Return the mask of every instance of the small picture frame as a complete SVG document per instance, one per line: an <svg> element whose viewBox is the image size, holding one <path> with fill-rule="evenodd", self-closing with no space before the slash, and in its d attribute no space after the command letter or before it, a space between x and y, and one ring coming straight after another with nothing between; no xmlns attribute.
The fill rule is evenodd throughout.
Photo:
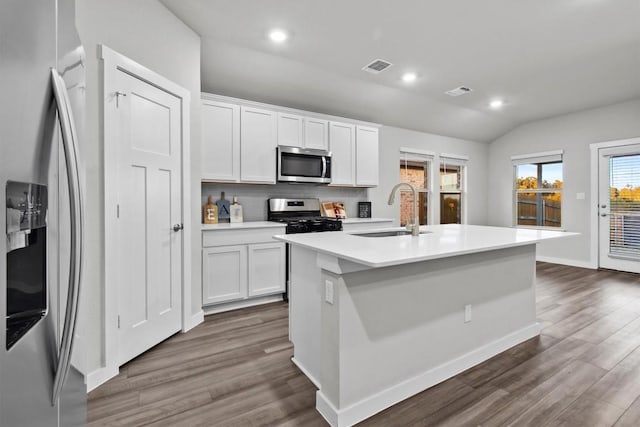
<svg viewBox="0 0 640 427"><path fill-rule="evenodd" d="M358 217L361 218L371 218L371 202L358 202Z"/></svg>
<svg viewBox="0 0 640 427"><path fill-rule="evenodd" d="M345 219L347 218L346 214L346 210L343 202L321 202L322 208L325 217L341 219Z"/></svg>

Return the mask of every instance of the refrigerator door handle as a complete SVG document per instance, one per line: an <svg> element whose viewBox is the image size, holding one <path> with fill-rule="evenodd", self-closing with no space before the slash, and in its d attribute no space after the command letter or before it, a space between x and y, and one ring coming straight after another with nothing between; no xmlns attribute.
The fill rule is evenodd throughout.
<svg viewBox="0 0 640 427"><path fill-rule="evenodd" d="M70 103L64 80L55 69L51 69L51 77L61 130L64 154L68 178L70 210L70 221L71 229L69 279L65 319L62 333L57 366L53 388L52 405L56 404L69 370L77 320L82 260L83 221L82 214L82 198L78 165L78 156L77 133L74 122Z"/></svg>

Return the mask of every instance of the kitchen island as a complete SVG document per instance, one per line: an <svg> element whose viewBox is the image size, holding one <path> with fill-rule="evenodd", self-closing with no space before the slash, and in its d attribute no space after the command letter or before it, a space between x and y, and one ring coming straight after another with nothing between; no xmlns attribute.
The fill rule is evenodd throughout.
<svg viewBox="0 0 640 427"><path fill-rule="evenodd" d="M575 235L563 232L464 225L422 226L420 236L405 235L380 237L381 230L392 234L403 229L375 230L376 234L334 232L274 236L290 244L290 338L294 345L294 362L317 387L316 408L332 426L349 426L423 390L447 379L513 346L538 335L540 330L535 311L535 244L543 240Z"/></svg>

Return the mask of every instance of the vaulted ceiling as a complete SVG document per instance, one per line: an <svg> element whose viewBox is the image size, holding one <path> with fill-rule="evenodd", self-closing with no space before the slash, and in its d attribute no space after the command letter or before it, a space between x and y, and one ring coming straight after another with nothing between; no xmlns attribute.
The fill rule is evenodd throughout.
<svg viewBox="0 0 640 427"><path fill-rule="evenodd" d="M478 141L489 142L522 123L640 97L640 0L220 0L160 0L176 15L202 37L202 87L204 91ZM394 64L378 75L364 72L361 68L378 57ZM284 44L276 45L267 38L269 30L277 27L287 31L290 37ZM443 92L459 86L471 87L473 92L459 97L450 97ZM401 75L409 70L418 74L417 80L411 84L402 81ZM502 98L506 105L494 111L488 104L494 98Z"/></svg>

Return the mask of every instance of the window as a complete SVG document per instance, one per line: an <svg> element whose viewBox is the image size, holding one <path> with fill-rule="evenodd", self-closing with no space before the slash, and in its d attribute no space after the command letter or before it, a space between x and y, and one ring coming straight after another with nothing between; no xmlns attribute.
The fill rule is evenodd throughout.
<svg viewBox="0 0 640 427"><path fill-rule="evenodd" d="M615 155L609 158L609 204L610 208L609 219L609 246L611 255L636 258L640 256L640 155L636 154Z"/></svg>
<svg viewBox="0 0 640 427"><path fill-rule="evenodd" d="M400 148L400 181L412 184L418 191L418 208L419 224L425 225L429 223L430 192L430 168L433 158L433 154L429 152L406 148ZM411 191L401 187L400 196L400 223L402 226L413 223L413 195Z"/></svg>
<svg viewBox="0 0 640 427"><path fill-rule="evenodd" d="M553 152L541 153L512 157L515 176L515 205L514 209L515 215L515 226L556 227L561 227L561 213L563 178L562 150Z"/></svg>
<svg viewBox="0 0 640 427"><path fill-rule="evenodd" d="M463 220L464 194L464 177L466 165L466 159L460 156L446 155L442 154L440 158L440 224L461 224Z"/></svg>

